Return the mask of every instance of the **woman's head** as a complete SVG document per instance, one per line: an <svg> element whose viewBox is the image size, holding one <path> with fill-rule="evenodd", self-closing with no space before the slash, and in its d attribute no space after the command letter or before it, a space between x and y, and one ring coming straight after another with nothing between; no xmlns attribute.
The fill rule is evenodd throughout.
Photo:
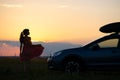
<svg viewBox="0 0 120 80"><path fill-rule="evenodd" d="M30 33L29 34L29 29L24 29L23 31L23 35L29 35Z"/></svg>
<svg viewBox="0 0 120 80"><path fill-rule="evenodd" d="M29 29L25 29L21 32L20 37L20 39L19 39L22 44L23 42L23 38L28 35L30 34L29 31Z"/></svg>

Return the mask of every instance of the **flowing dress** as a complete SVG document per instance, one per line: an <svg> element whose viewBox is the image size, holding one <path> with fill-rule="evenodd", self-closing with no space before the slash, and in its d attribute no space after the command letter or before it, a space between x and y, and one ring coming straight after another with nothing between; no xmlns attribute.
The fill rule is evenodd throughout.
<svg viewBox="0 0 120 80"><path fill-rule="evenodd" d="M42 53L44 49L44 48L41 44L38 44L38 45L26 45L26 43L28 44L28 42L24 43L24 46L23 46L22 53L20 54L20 59L21 61L27 61L27 60L30 60L33 58L40 56ZM26 40L27 41L27 40Z"/></svg>

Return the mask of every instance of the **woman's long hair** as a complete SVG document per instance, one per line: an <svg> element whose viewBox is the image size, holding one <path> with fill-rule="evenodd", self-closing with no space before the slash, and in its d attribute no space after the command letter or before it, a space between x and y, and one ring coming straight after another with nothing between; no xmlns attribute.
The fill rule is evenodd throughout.
<svg viewBox="0 0 120 80"><path fill-rule="evenodd" d="M23 46L24 35L23 32L21 32L19 40L20 42L20 54L22 54L22 50Z"/></svg>
<svg viewBox="0 0 120 80"><path fill-rule="evenodd" d="M23 32L21 32L19 40L22 45L23 41L24 36Z"/></svg>

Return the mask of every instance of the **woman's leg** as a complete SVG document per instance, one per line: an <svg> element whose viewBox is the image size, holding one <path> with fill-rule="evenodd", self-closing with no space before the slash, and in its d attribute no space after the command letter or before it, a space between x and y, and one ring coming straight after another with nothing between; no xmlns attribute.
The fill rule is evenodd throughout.
<svg viewBox="0 0 120 80"><path fill-rule="evenodd" d="M24 60L24 72L30 72L30 68L31 70L30 66L31 68L30 60L26 60L25 62Z"/></svg>

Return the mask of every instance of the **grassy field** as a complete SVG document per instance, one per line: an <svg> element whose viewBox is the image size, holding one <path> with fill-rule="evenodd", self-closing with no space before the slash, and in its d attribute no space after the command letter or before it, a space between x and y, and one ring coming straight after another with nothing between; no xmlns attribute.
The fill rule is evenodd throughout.
<svg viewBox="0 0 120 80"><path fill-rule="evenodd" d="M31 61L31 72L29 73L24 73L23 68L23 63L19 61L19 58L0 58L0 80L120 80L120 72L116 71L111 71L113 72L109 71L86 71L82 73L78 74L73 74L71 75L70 73L66 73L61 71L52 71L47 69L47 66L46 59L42 58L36 58Z"/></svg>

